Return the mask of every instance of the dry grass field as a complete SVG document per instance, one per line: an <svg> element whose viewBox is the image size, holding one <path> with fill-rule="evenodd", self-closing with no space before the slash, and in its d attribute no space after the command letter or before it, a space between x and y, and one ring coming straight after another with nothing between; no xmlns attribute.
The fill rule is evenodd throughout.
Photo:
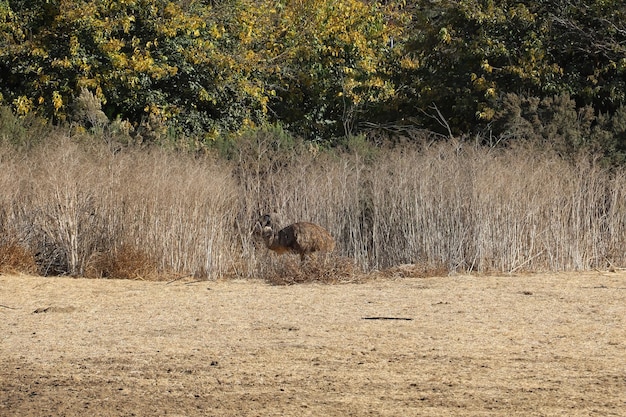
<svg viewBox="0 0 626 417"><path fill-rule="evenodd" d="M0 416L143 416L154 415L203 416L490 416L626 416L626 272L594 272L513 276L457 276L428 278L374 279L361 284L272 286L259 281L146 282L142 281L0 276Z"/></svg>

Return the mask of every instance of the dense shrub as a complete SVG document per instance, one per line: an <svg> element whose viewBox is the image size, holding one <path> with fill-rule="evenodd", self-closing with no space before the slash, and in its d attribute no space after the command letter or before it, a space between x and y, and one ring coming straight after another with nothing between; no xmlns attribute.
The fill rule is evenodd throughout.
<svg viewBox="0 0 626 417"><path fill-rule="evenodd" d="M626 107L621 106L612 114L599 113L589 106L578 107L573 99L567 94L548 97L541 99L534 97L525 97L513 94L509 94L501 100L500 110L494 117L494 130L499 132L498 142L506 144L530 142L534 145L554 150L564 156L575 156L581 152L601 155L604 162L613 165L622 165L626 159Z"/></svg>

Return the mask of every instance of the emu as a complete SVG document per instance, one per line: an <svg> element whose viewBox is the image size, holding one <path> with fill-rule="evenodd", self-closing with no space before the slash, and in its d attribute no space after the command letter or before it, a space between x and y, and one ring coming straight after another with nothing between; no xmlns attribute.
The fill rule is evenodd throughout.
<svg viewBox="0 0 626 417"><path fill-rule="evenodd" d="M314 252L333 252L335 245L335 241L328 231L322 227L313 223L305 222L298 222L276 231L270 215L266 214L260 218L259 224L261 231L261 235L267 248L279 254L283 254L288 252L300 254L301 263L305 260L305 256Z"/></svg>

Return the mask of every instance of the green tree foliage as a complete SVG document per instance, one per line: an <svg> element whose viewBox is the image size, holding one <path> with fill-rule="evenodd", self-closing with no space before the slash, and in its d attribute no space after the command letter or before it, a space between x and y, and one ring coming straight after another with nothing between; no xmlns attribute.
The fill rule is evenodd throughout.
<svg viewBox="0 0 626 417"><path fill-rule="evenodd" d="M19 114L36 110L60 120L67 119L72 101L84 87L94 91L108 116L126 118L136 123L149 116L184 127L188 131L206 131L209 136L221 128L234 130L270 119L277 119L317 135L337 133L337 125L348 128L358 110L390 96L393 90L380 69L387 37L383 14L374 3L355 1L297 1L269 2L250 0L223 1L215 6L199 1L176 2L163 0L107 0L85 1L51 0L38 6L28 2L2 2L0 20L3 29L1 90L5 101L13 104Z"/></svg>
<svg viewBox="0 0 626 417"><path fill-rule="evenodd" d="M413 18L405 30L404 57L396 76L396 89L405 95L397 97L398 109L406 118L412 116L416 109L428 109L430 104L435 103L457 132L473 130L477 125L489 124L498 110L499 98L509 93L522 94L531 97L548 97L562 93L570 94L580 105L591 105L600 110L614 112L624 101L626 26L626 8L622 1L599 0L588 2L565 0L552 2L540 1L502 1L486 0L434 1L413 1L410 11ZM428 115L418 122L427 123Z"/></svg>
<svg viewBox="0 0 626 417"><path fill-rule="evenodd" d="M202 135L204 140L212 140L224 132L237 132L268 122L278 122L308 139L325 139L359 132L367 122L434 129L455 134L500 126L494 120L510 94L541 99L567 94L578 110L588 107L610 117L626 102L626 8L621 0L561 0L552 2L537 0L406 0L394 2L363 0L111 0L44 0L37 2L18 0L0 0L0 104L10 104L19 116L35 112L55 121L71 120L73 103L85 88L95 94L109 119L120 118L137 127L146 122L160 124L185 135Z"/></svg>
<svg viewBox="0 0 626 417"><path fill-rule="evenodd" d="M273 9L271 17L273 30L270 34L266 51L272 66L270 81L277 98L272 101L272 109L279 118L303 133L307 131L313 138L331 134L351 134L354 126L369 111L393 97L395 91L389 76L387 57L390 51L390 40L398 28L386 22L385 9L378 3L355 0L335 1L304 0L286 2Z"/></svg>
<svg viewBox="0 0 626 417"><path fill-rule="evenodd" d="M236 27L229 27L211 7L200 2L174 2L162 0L107 0L85 1L49 0L45 7L22 6L19 2L3 3L3 24L5 28L2 52L3 72L7 78L1 80L4 100L14 104L18 113L26 113L36 108L51 117L65 119L70 111L69 104L83 88L91 89L102 102L109 118L119 116L137 123L149 116L194 130L211 132L218 127L235 128L265 112L266 99L260 80L252 74L250 66L242 59Z"/></svg>
<svg viewBox="0 0 626 417"><path fill-rule="evenodd" d="M555 92L554 80L561 76L562 68L547 58L545 41L550 34L550 23L542 18L539 9L541 2L464 0L435 2L427 1L416 2L412 11L413 19L407 31L405 59L401 63L397 82L404 85L405 96L401 98L408 109L403 110L409 115L417 109L426 109L434 102L456 131L471 131L477 123L490 121L495 113L494 105L501 94L508 92L526 92L532 95L541 95Z"/></svg>
<svg viewBox="0 0 626 417"><path fill-rule="evenodd" d="M593 105L597 110L613 112L626 102L626 4L621 0L601 0L586 2L575 0L563 0L555 10L550 10L550 21L552 25L552 35L549 52L553 60L563 68L562 90L574 95L581 103Z"/></svg>

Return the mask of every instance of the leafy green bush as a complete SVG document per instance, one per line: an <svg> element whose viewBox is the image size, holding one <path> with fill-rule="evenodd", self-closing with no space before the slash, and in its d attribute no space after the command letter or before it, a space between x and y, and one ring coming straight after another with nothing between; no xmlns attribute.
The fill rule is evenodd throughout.
<svg viewBox="0 0 626 417"><path fill-rule="evenodd" d="M0 106L0 144L7 144L18 149L29 149L41 142L46 137L52 132L53 128L47 121L36 115L32 114L22 117L17 116L9 106Z"/></svg>
<svg viewBox="0 0 626 417"><path fill-rule="evenodd" d="M574 155L583 152L602 156L605 162L611 165L622 165L626 160L626 107L620 106L613 114L599 113L589 106L578 107L575 101L567 94L543 98L518 96L514 94L508 94L502 99L498 113L494 116L493 128L500 133L499 137L502 143L509 144L524 141L555 150L562 155Z"/></svg>

